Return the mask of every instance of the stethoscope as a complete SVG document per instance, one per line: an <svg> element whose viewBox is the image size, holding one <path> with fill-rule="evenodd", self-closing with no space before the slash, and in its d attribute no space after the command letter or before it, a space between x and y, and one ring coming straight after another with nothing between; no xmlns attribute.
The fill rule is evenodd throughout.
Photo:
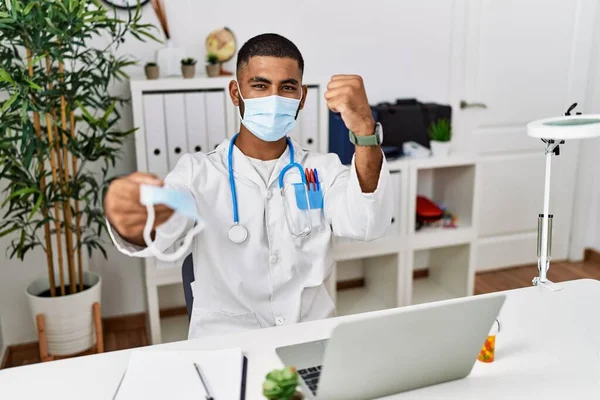
<svg viewBox="0 0 600 400"><path fill-rule="evenodd" d="M233 170L233 147L238 134L236 134L230 141L228 152L228 169L230 184L232 198L233 218L234 223L229 230L228 235L230 242L238 244L242 243L247 239L248 233L246 227L239 223L239 216L237 198L237 194ZM281 171L278 178L280 190L283 189L285 175L290 169L295 168L300 172L304 185L308 184L302 166L294 161L294 149L291 141L289 137L286 137L287 146L289 150L290 158L290 162ZM310 234L309 230L306 234Z"/></svg>

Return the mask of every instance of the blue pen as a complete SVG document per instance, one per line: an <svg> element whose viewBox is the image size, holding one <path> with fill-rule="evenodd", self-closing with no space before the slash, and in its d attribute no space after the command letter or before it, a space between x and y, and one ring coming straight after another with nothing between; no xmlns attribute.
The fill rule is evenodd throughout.
<svg viewBox="0 0 600 400"><path fill-rule="evenodd" d="M321 190L320 185L319 179L318 176L317 170L315 167L314 171L314 175L316 187L316 190L319 191Z"/></svg>

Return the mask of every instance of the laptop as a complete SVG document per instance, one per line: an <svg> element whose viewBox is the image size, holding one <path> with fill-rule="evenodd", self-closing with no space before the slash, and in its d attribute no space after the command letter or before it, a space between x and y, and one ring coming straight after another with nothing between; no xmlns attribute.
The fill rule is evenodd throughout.
<svg viewBox="0 0 600 400"><path fill-rule="evenodd" d="M307 399L350 400L372 399L463 378L469 375L490 330L505 300L505 295L478 296L437 303L431 303L408 308L400 308L341 323L334 329L330 339L281 347L276 350L283 364L297 367L303 391Z"/></svg>

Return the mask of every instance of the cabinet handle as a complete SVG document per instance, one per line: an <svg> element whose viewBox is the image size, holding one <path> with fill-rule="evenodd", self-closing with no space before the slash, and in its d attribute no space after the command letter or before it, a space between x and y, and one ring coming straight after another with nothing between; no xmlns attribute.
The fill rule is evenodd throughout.
<svg viewBox="0 0 600 400"><path fill-rule="evenodd" d="M474 108L478 108L487 109L487 105L483 103L468 103L467 101L463 100L461 100L460 103L460 107L461 109Z"/></svg>
<svg viewBox="0 0 600 400"><path fill-rule="evenodd" d="M176 154L180 154L181 152L181 151L180 147L176 147L174 150Z"/></svg>
<svg viewBox="0 0 600 400"><path fill-rule="evenodd" d="M395 219L396 218L392 217L391 222L392 224L395 223Z"/></svg>
<svg viewBox="0 0 600 400"><path fill-rule="evenodd" d="M196 152L200 152L202 150L201 146L197 145L196 147L195 145L195 150Z"/></svg>
<svg viewBox="0 0 600 400"><path fill-rule="evenodd" d="M310 145L314 144L313 143L313 139L312 138L308 138L310 139L307 139L307 143Z"/></svg>
<svg viewBox="0 0 600 400"><path fill-rule="evenodd" d="M161 154L160 153L160 148L159 150L158 148L154 150L154 154L157 155Z"/></svg>

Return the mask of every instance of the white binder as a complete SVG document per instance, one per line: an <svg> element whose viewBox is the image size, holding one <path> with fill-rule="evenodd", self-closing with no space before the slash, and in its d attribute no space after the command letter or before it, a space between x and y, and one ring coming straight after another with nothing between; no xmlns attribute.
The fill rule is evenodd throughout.
<svg viewBox="0 0 600 400"><path fill-rule="evenodd" d="M155 174L162 178L166 176L169 170L167 153L167 149L165 125L165 116L163 100L163 95L159 94L149 94L143 96L144 112L144 122L146 138L147 166L147 171Z"/></svg>
<svg viewBox="0 0 600 400"><path fill-rule="evenodd" d="M204 92L185 93L185 110L187 121L187 137L189 152L193 153L202 151L203 152L209 152L209 141L207 127L207 120L205 94Z"/></svg>
<svg viewBox="0 0 600 400"><path fill-rule="evenodd" d="M164 97L164 106L167 131L166 133L169 170L173 170L177 162L182 155L188 152L188 148L186 124L186 118L184 98L184 94L166 94Z"/></svg>
<svg viewBox="0 0 600 400"><path fill-rule="evenodd" d="M309 87L307 93L307 97L304 105L304 109L300 112L298 119L298 133L299 131L298 139L302 147L302 148L313 151L319 151L319 88Z"/></svg>
<svg viewBox="0 0 600 400"><path fill-rule="evenodd" d="M206 93L206 106L207 126L209 142L207 152L213 151L227 136L227 128L225 110L225 91L210 91Z"/></svg>

